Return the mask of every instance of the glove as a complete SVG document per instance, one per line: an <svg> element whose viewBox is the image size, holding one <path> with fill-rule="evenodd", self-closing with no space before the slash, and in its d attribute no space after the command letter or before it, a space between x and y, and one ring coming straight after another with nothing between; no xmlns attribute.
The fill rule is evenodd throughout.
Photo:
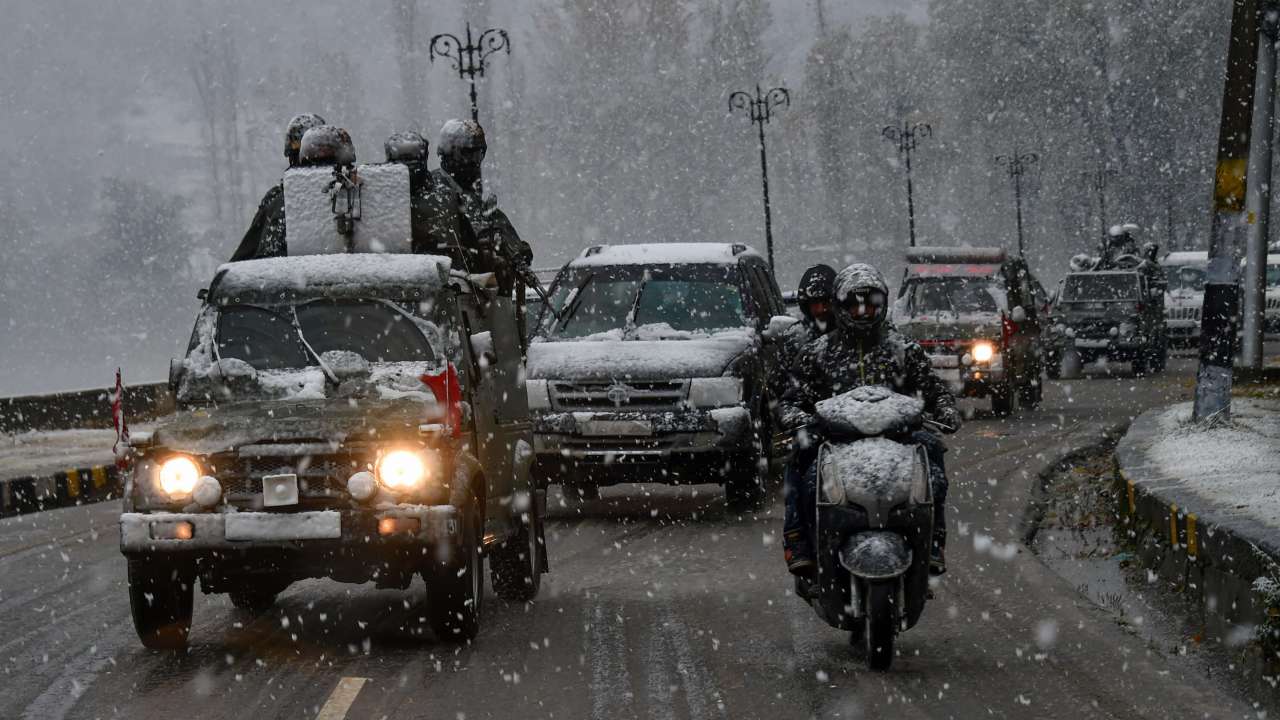
<svg viewBox="0 0 1280 720"><path fill-rule="evenodd" d="M959 409L953 406L940 408L935 414L935 421L946 427L944 431L949 434L953 433L959 430L963 423L963 416Z"/></svg>

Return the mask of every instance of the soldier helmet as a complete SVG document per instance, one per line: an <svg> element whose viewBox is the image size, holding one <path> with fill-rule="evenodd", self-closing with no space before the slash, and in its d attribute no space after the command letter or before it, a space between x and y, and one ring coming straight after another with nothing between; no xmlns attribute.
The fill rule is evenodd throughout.
<svg viewBox="0 0 1280 720"><path fill-rule="evenodd" d="M356 164L356 156L350 134L344 129L333 126L323 125L305 131L300 144L299 161L300 166L348 166Z"/></svg>
<svg viewBox="0 0 1280 720"><path fill-rule="evenodd" d="M301 145L302 138L306 131L314 127L325 125L326 121L319 115L312 113L304 113L296 116L290 120L287 127L284 154L291 164L297 164Z"/></svg>
<svg viewBox="0 0 1280 720"><path fill-rule="evenodd" d="M488 147L483 128L477 122L469 120L464 121L454 119L446 122L441 130L437 151L442 161L478 163L483 160Z"/></svg>
<svg viewBox="0 0 1280 720"><path fill-rule="evenodd" d="M384 143L386 161L394 163L426 163L428 159L428 143L419 133L411 131L393 133Z"/></svg>
<svg viewBox="0 0 1280 720"><path fill-rule="evenodd" d="M834 281L836 277L836 271L828 265L818 264L807 269L802 276L796 294L802 314L812 321L811 303L824 301L830 302L834 293Z"/></svg>
<svg viewBox="0 0 1280 720"><path fill-rule="evenodd" d="M838 308L836 313L837 323L845 330L856 333L863 333L880 328L886 320L888 309L888 287L883 275L871 265L859 263L848 266L837 274L835 281L835 301Z"/></svg>

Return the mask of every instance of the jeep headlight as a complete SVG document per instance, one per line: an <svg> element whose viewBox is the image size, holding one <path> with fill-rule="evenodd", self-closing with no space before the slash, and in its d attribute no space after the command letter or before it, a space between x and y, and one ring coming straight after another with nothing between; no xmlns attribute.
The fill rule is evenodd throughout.
<svg viewBox="0 0 1280 720"><path fill-rule="evenodd" d="M188 456L180 455L168 458L160 465L158 479L161 490L172 499L178 499L190 496L194 489L201 475L200 467L194 459Z"/></svg>
<svg viewBox="0 0 1280 720"><path fill-rule="evenodd" d="M990 342L986 341L982 341L974 344L971 351L972 360L976 363L989 363L995 357L995 346Z"/></svg>
<svg viewBox="0 0 1280 720"><path fill-rule="evenodd" d="M385 487L394 492L409 492L421 489L433 475L435 470L434 464L424 452L409 450L396 450L386 454L377 463L376 472L378 481Z"/></svg>
<svg viewBox="0 0 1280 720"><path fill-rule="evenodd" d="M731 406L740 403L742 399L743 383L741 379L736 377L718 377L716 378L695 378L691 380L689 389L688 404L692 406L709 408Z"/></svg>

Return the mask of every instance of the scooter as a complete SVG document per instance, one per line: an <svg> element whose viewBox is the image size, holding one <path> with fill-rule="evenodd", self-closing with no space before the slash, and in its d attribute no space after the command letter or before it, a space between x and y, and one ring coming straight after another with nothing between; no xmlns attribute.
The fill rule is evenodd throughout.
<svg viewBox="0 0 1280 720"><path fill-rule="evenodd" d="M835 628L851 632L851 645L864 644L867 664L873 670L888 670L893 660L895 636L917 624L929 595L929 552L933 529L933 504L929 464L924 447L913 441L913 433L926 425L922 402L880 386L864 386L817 403L815 414L825 440L816 459L818 481L814 538L817 557L817 575L802 591L823 621Z"/></svg>

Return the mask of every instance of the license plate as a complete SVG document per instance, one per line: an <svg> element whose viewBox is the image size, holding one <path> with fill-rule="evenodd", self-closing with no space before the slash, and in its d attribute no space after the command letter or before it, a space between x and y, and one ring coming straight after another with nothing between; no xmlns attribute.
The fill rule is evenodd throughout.
<svg viewBox="0 0 1280 720"><path fill-rule="evenodd" d="M955 355L930 355L930 360L933 368L959 368L959 358Z"/></svg>
<svg viewBox="0 0 1280 720"><path fill-rule="evenodd" d="M588 420L579 422L579 430L583 436L600 437L649 437L653 435L653 427L651 422L642 420Z"/></svg>
<svg viewBox="0 0 1280 720"><path fill-rule="evenodd" d="M337 511L318 511L310 512L273 514L269 513L232 513L225 516L224 536L228 541L264 541L337 539L341 537L341 517Z"/></svg>
<svg viewBox="0 0 1280 720"><path fill-rule="evenodd" d="M298 484L296 474L283 474L263 476L263 502L265 507L278 507L298 504Z"/></svg>

